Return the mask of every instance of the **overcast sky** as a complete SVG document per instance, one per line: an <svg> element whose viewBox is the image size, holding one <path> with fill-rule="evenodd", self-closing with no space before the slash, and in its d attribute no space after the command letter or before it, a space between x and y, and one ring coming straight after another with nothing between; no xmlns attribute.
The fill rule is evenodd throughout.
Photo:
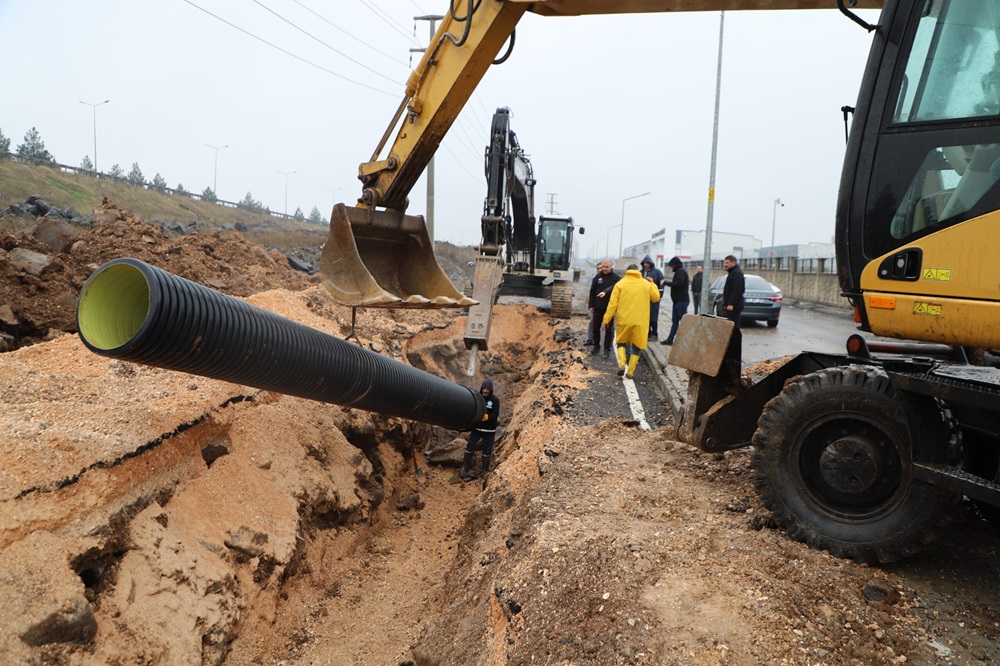
<svg viewBox="0 0 1000 666"><path fill-rule="evenodd" d="M409 49L426 45L429 26L413 16L448 11L442 0L160 0L153 2L101 0L0 0L0 22L9 63L4 69L0 129L16 148L31 127L37 128L47 148L61 164L79 165L86 154L94 160L94 106L110 99L96 108L97 162L102 171L138 163L148 181L159 172L170 186L200 193L217 179L219 197L237 202L248 193L278 213L287 210L319 208L327 218L335 200L351 204L360 193L357 165L370 158L402 97L403 85L411 67ZM657 230L703 230L706 220L720 14L700 13L544 18L529 14L519 24L512 58L488 73L436 154L436 238L462 244L478 243L485 188L483 154L494 109L511 107L513 128L535 167L537 212L547 212L551 194L559 214L572 215L587 231L579 246L584 256L617 253L624 198L650 192L625 204L624 245L641 242ZM834 10L726 13L714 229L754 235L769 246L774 219L776 243L830 242L845 139L840 107L854 104L871 40L866 32ZM425 184L421 178L410 194L410 213L425 213ZM878 12L858 12L873 22ZM774 217L776 197L785 202Z"/></svg>

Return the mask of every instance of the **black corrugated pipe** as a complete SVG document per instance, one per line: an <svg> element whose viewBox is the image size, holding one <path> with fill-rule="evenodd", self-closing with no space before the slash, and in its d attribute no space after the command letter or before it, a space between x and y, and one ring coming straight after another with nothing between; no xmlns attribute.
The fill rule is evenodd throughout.
<svg viewBox="0 0 1000 666"><path fill-rule="evenodd" d="M184 372L286 394L439 425L449 429L469 430L482 420L486 404L478 392L220 293L132 258L121 258L100 266L83 287L77 309L78 330L85 345L99 355Z"/></svg>

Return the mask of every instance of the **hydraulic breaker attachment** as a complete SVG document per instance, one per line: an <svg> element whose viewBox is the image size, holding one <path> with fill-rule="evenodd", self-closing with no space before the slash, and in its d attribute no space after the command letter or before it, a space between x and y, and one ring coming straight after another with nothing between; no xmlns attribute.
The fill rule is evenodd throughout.
<svg viewBox="0 0 1000 666"><path fill-rule="evenodd" d="M467 375L472 376L475 372L477 352L488 350L488 341L492 318L492 308L497 299L503 279L504 266L500 257L481 255L477 260L473 286L473 297L478 303L470 307L464 340L466 348L471 351Z"/></svg>
<svg viewBox="0 0 1000 666"><path fill-rule="evenodd" d="M460 308L475 305L476 301L465 296L455 288L436 260L432 245L422 216L405 215L401 211L350 207L337 203L332 210L329 235L319 264L324 286L340 304L355 307L412 308Z"/></svg>
<svg viewBox="0 0 1000 666"><path fill-rule="evenodd" d="M480 256L476 264L473 287L473 299L479 302L475 305L470 307L464 340L466 349L473 350L473 345L477 345L479 350L486 351L488 347L488 341L492 317L492 308L498 296L503 276L503 264L501 258L496 256Z"/></svg>

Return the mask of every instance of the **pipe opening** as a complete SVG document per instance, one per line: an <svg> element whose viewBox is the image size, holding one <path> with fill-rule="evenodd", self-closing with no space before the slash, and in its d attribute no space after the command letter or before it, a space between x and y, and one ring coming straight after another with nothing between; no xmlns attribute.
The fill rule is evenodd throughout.
<svg viewBox="0 0 1000 666"><path fill-rule="evenodd" d="M80 336L89 347L101 350L112 350L123 346L134 338L148 317L150 310L150 287L145 275L140 269L127 263L114 263L95 273L88 281L81 293L77 314Z"/></svg>

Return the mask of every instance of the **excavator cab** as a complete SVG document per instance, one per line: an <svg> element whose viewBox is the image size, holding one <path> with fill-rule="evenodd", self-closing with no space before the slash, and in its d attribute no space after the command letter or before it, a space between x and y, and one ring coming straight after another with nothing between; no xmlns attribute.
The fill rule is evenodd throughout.
<svg viewBox="0 0 1000 666"><path fill-rule="evenodd" d="M537 258L536 265L539 269L547 271L568 271L570 267L574 226L572 217L540 216L539 221L537 239Z"/></svg>

